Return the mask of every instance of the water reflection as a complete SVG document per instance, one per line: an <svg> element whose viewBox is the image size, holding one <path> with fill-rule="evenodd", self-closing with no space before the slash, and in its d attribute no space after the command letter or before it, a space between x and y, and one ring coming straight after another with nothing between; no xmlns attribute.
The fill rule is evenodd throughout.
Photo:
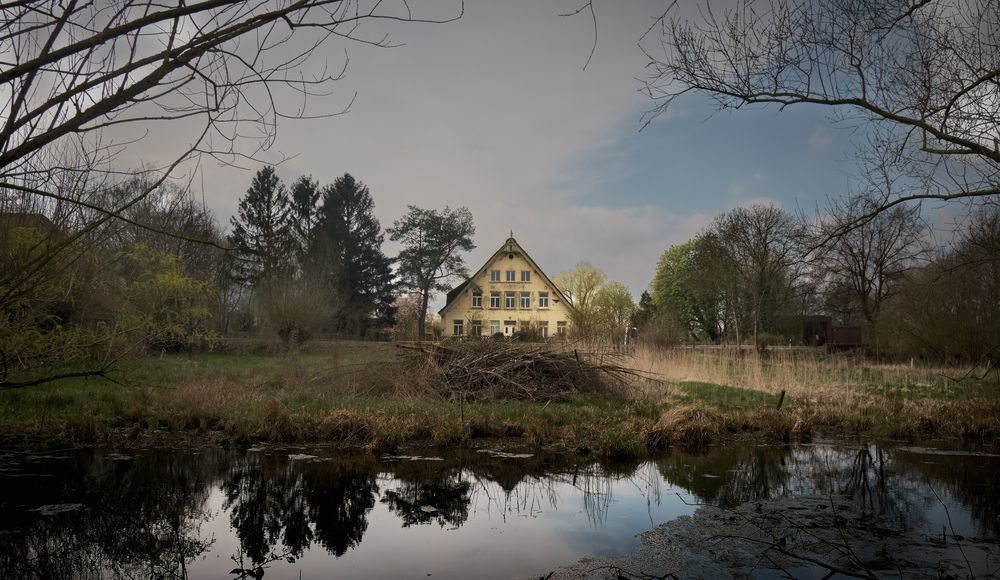
<svg viewBox="0 0 1000 580"><path fill-rule="evenodd" d="M1000 457L984 453L954 452L908 448L893 449L874 444L855 446L824 445L793 446L726 446L704 455L674 455L656 462L665 479L691 492L704 503L729 508L751 501L806 495L849 497L860 513L890 517L902 531L927 525L929 513L950 502L960 505L969 516L970 532L986 538L1000 536L1000 501L995 494L1000 488Z"/></svg>
<svg viewBox="0 0 1000 580"><path fill-rule="evenodd" d="M212 457L187 455L165 464L146 458L135 458L86 452L71 458L31 456L19 459L16 467L6 467L0 480L0 522L0 578L135 577L185 577L187 563L211 547L213 540L200 534L200 524L208 518L205 508L211 483L222 467Z"/></svg>
<svg viewBox="0 0 1000 580"><path fill-rule="evenodd" d="M316 541L337 558L360 542L367 528L367 513L373 508L379 488L376 482L377 464L373 458L362 456L346 456L337 461L290 460L286 454L267 454L253 453L235 460L220 485L225 497L224 509L228 511L231 525L247 558L256 565L279 558L297 558ZM285 550L276 554L273 548L280 543Z"/></svg>
<svg viewBox="0 0 1000 580"><path fill-rule="evenodd" d="M703 455L677 454L644 464L603 465L577 458L546 454L517 458L485 453L456 453L437 458L377 458L372 455L275 450L262 452L143 450L132 458L101 451L84 451L55 456L0 455L0 578L79 577L216 577L232 572L288 576L304 558L321 561L318 570L330 571L337 560L351 556L356 575L385 575L385 564L361 548L369 542L405 549L406 543L434 542L435 558L457 562L437 575L461 576L460 560L472 549L517 555L492 572L499 577L529 573L532 567L552 567L594 552L627 550L634 534L694 509L687 504L707 503L729 508L753 501L800 495L834 495L852 498L859 510L888 517L902 530L939 528L941 507L946 505L957 533L993 537L998 535L1000 461L995 456L947 455L869 445L726 446ZM431 545L415 545L416 560ZM412 573L404 561L400 570Z"/></svg>
<svg viewBox="0 0 1000 580"><path fill-rule="evenodd" d="M393 472L385 474L386 479L395 480L391 488L387 489L379 500L400 518L404 528L414 525L435 523L442 527L458 527L464 524L469 516L470 494L471 484L466 478L461 465L447 465L442 462L421 460L411 461L404 460L393 465Z"/></svg>

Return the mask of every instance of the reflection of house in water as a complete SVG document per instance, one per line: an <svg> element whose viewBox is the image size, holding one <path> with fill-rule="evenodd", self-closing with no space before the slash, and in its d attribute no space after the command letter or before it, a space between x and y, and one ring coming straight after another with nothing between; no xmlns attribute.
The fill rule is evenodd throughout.
<svg viewBox="0 0 1000 580"><path fill-rule="evenodd" d="M864 344L863 332L861 326L845 326L835 325L831 316L802 316L802 339L804 345L809 346L825 347L830 350L856 348Z"/></svg>

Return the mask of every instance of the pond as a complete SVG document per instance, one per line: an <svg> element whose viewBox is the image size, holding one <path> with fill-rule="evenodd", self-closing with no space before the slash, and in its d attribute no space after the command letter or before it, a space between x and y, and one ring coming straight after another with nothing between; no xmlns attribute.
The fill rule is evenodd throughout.
<svg viewBox="0 0 1000 580"><path fill-rule="evenodd" d="M0 577L219 578L428 578L642 577L675 572L682 577L721 574L819 576L836 569L896 577L901 569L980 577L1000 570L1000 457L994 454L892 445L826 443L790 446L726 445L702 454L675 453L652 461L613 464L549 453L479 450L388 456L316 448L208 449L75 450L46 454L0 453ZM835 534L826 538L810 526L824 517L834 518L817 527Z"/></svg>

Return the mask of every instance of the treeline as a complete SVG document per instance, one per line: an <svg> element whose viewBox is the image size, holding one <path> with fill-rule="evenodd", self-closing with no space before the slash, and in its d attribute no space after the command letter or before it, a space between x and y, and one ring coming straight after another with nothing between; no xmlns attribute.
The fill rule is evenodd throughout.
<svg viewBox="0 0 1000 580"><path fill-rule="evenodd" d="M8 194L0 198L0 330L0 388L49 379L46 373L28 375L21 380L12 378L14 374L63 367L84 360L95 363L83 374L96 374L126 353L145 349L166 350L195 349L211 345L225 326L234 289L230 283L232 256L223 250L225 241L212 215L192 199L184 186L140 174L117 183L89 183L83 175L78 182L64 184L63 196L73 201L58 204L38 197ZM114 212L97 208L117 208Z"/></svg>
<svg viewBox="0 0 1000 580"><path fill-rule="evenodd" d="M417 292L420 319L424 319L430 296L466 272L461 253L473 249L473 218L466 208L436 210L413 207L385 231L374 214L374 200L368 188L348 173L324 186L305 175L286 187L272 167L264 167L254 175L226 234L204 204L194 199L188 186L142 172L116 183L89 183L86 175L63 189L64 204L28 194L4 192L0 200L0 314L0 388L22 387L66 374L101 375L126 353L191 351L215 348L222 336L241 333L281 338L290 348L317 334L364 337L383 336L395 323L395 300L400 292ZM401 242L404 248L394 260L381 251L385 235ZM80 362L85 362L86 370L59 371Z"/></svg>
<svg viewBox="0 0 1000 580"><path fill-rule="evenodd" d="M374 212L374 201L368 188L348 173L322 187L308 176L302 176L287 189L271 167L265 167L258 172L231 221L232 231L228 238L236 257L234 276L249 292L246 302L240 304L242 316L235 329L246 331L262 328L274 332L287 343L301 342L318 332L366 335L370 328L383 328L393 325L394 275L391 260L381 251L384 235Z"/></svg>
<svg viewBox="0 0 1000 580"><path fill-rule="evenodd" d="M936 241L918 206L897 205L881 212L876 199L859 196L832 204L821 218L798 217L770 204L743 207L718 215L711 225L693 239L666 250L660 258L651 287L635 320L647 339L670 344L683 342L767 345L798 345L811 342L805 332L807 319L828 315L834 326L860 329L860 347L877 356L918 357L939 361L979 363L996 355L1000 340L1000 211L994 204L977 207L947 244Z"/></svg>

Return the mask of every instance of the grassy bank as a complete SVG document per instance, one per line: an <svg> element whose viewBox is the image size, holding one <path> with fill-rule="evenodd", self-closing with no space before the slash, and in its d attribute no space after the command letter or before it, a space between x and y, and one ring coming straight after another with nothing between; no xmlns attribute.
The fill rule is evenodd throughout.
<svg viewBox="0 0 1000 580"><path fill-rule="evenodd" d="M338 341L315 343L297 354L277 353L257 348L233 348L232 352L151 357L126 361L107 379L74 379L20 390L0 391L0 431L7 440L45 439L68 442L96 443L146 438L149 434L198 433L224 442L330 442L387 451L409 443L448 446L472 444L483 438L506 437L528 444L608 456L635 456L672 446L691 447L746 433L772 440L804 440L818 434L851 434L899 438L956 437L990 440L1000 432L1000 390L993 380L952 381L943 370L872 364L842 357L806 353L741 356L734 353L641 350L625 361L651 378L633 380L625 397L579 395L545 403L483 402L464 404L438 396L406 367L392 344ZM786 393L780 410L775 408L782 390Z"/></svg>

